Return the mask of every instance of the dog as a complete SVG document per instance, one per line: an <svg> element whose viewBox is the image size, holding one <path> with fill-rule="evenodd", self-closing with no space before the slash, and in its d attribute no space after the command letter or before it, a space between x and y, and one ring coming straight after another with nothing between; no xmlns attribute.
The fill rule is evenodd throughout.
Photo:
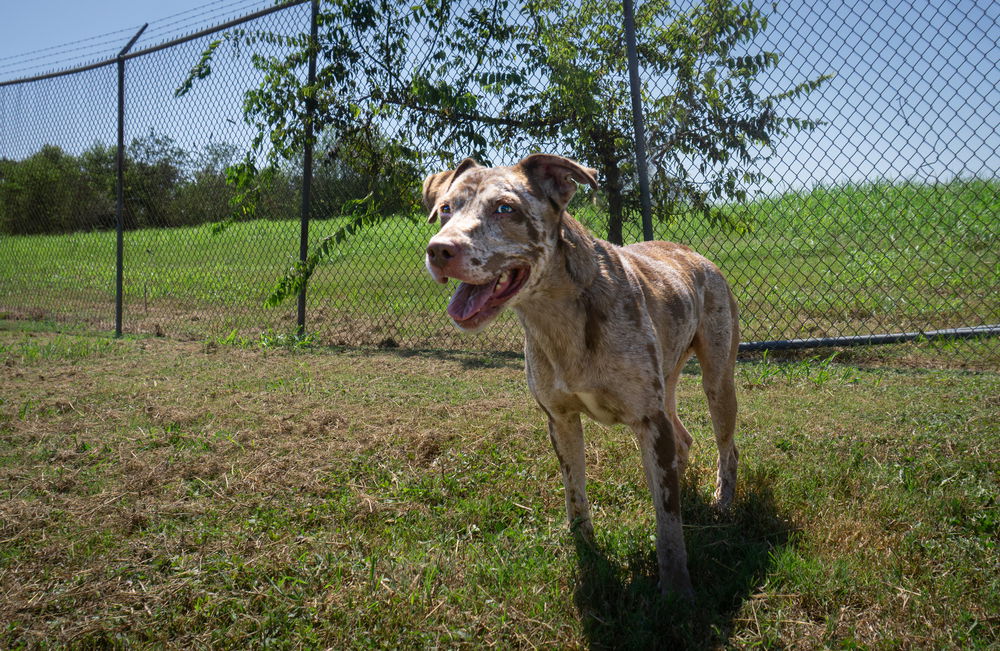
<svg viewBox="0 0 1000 651"><path fill-rule="evenodd" d="M426 268L437 282L460 281L446 311L461 331L477 331L487 326L504 308L514 309L525 333L525 362L528 386L548 420L548 432L561 468L570 527L586 540L594 539L590 508L586 493L584 441L580 413L606 425L622 423L630 427L637 438L656 513L656 548L661 591L693 599L681 521L680 484L692 439L677 415L675 389L683 367L693 353L699 360L718 450L716 505L724 509L734 501L738 455L734 440L737 407L734 373L739 338L737 304L728 284L715 264L685 246L658 240L619 247L594 237L565 210L579 183L598 188L597 171L555 154L531 154L513 166L488 168L467 157L454 169L427 176L423 184L423 202L431 223L440 218L441 226L426 248Z"/></svg>

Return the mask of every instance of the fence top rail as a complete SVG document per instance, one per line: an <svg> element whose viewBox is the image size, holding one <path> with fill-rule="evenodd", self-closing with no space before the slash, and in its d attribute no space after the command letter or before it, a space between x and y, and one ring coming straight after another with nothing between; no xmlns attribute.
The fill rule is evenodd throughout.
<svg viewBox="0 0 1000 651"><path fill-rule="evenodd" d="M76 74L114 64L120 61L142 56L165 49L221 31L277 12L293 6L304 4L311 0L288 0L279 4L183 36L129 53L104 60L64 70L41 74L12 80L0 81L0 87L10 86L40 81L47 79Z"/></svg>

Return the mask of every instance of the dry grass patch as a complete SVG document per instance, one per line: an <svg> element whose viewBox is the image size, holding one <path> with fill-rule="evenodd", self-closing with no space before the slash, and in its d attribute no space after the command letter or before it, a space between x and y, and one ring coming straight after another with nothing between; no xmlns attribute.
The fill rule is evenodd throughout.
<svg viewBox="0 0 1000 651"><path fill-rule="evenodd" d="M986 647L999 643L1000 569L997 563L1000 377L995 373L869 369L812 361L743 363L740 367L742 481L733 512L718 515L712 508L714 448L698 380L690 373L680 383L681 413L696 439L683 506L697 605L692 609L660 597L655 584L652 513L633 440L626 430L589 425L588 460L598 536L597 548L578 547L564 526L562 487L540 415L524 384L521 359L460 353L243 347L149 339L114 341L91 337L0 332L0 647L128 645L187 647L609 646Z"/></svg>

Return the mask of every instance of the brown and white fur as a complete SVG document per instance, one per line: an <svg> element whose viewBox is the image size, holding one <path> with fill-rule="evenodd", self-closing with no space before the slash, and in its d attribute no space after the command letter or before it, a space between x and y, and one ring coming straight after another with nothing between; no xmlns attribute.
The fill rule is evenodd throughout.
<svg viewBox="0 0 1000 651"><path fill-rule="evenodd" d="M427 177L422 197L433 221L440 216L441 228L427 246L426 269L441 284L453 277L461 282L447 310L460 330L480 330L507 306L515 311L524 329L528 386L548 418L548 432L561 466L570 525L589 539L594 534L585 486L585 459L581 412L604 424L625 423L635 432L656 511L658 564L661 589L693 597L681 524L679 484L692 439L677 415L675 389L684 364L693 352L699 359L718 449L716 501L723 509L734 500L738 456L734 441L737 404L734 386L734 367L739 338L736 301L717 266L685 246L656 240L619 247L594 237L565 210L579 182L597 187L596 171L557 155L532 154L511 167L486 168L467 158L457 168Z"/></svg>

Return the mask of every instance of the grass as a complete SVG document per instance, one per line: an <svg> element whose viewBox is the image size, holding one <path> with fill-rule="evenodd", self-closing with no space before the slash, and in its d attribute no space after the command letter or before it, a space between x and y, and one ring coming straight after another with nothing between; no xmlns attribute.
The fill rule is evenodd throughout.
<svg viewBox="0 0 1000 651"><path fill-rule="evenodd" d="M657 237L687 243L716 262L728 276L741 304L744 340L759 340L925 330L1000 322L1000 230L1000 185L996 181L959 180L937 185L868 184L791 193L732 210L735 220L748 225L746 232L725 232L697 217L681 217L673 224L657 224ZM215 236L205 227L137 231L125 236L125 330L193 339L236 333L253 339L263 330L286 331L294 321L294 304L268 310L261 306L271 287L297 257L299 225L294 221L240 223ZM515 322L508 317L479 338L459 338L443 313L450 289L432 283L423 268L423 248L437 226L393 217L358 233L318 270L309 287L308 327L326 344L518 350L521 338ZM0 318L85 322L101 330L113 327L114 234L83 233L58 236L3 237L0 247ZM1000 348L989 345L964 350L963 359L985 360L978 368L996 368L1000 361ZM310 226L313 243L340 226L338 220L318 220ZM602 215L585 205L576 213L596 232L602 232ZM924 360L950 357L925 347Z"/></svg>
<svg viewBox="0 0 1000 651"><path fill-rule="evenodd" d="M595 548L577 547L565 525L558 467L516 356L322 347L272 333L262 338L188 342L151 338L112 340L86 335L0 329L0 648L109 646L339 648L425 647L692 648L994 648L1000 644L1000 502L1000 376L995 372L862 367L828 357L785 361L769 357L739 364L741 475L734 510L720 515L711 508L714 454L710 424L693 365L681 380L680 414L696 439L682 505L696 602L692 608L660 597L656 589L652 510L630 432L588 423L588 468L598 542Z"/></svg>

